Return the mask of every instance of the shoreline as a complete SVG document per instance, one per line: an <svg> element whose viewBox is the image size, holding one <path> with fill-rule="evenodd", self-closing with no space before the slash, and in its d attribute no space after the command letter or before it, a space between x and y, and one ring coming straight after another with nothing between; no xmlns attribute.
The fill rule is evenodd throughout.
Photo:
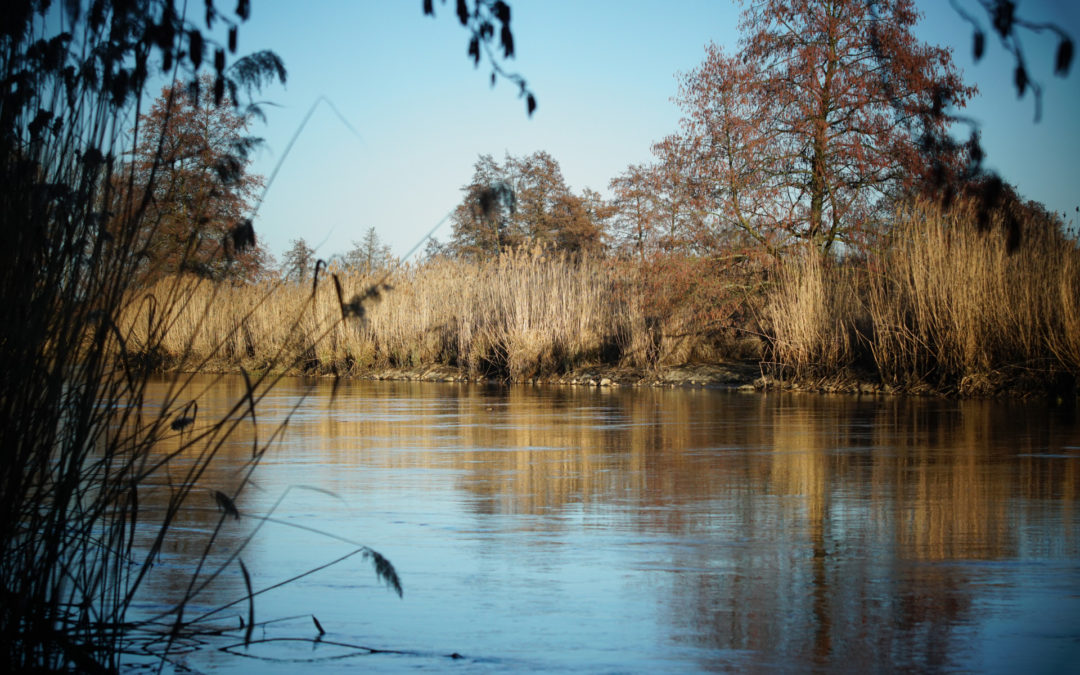
<svg viewBox="0 0 1080 675"><path fill-rule="evenodd" d="M1051 386L1045 379L1021 371L1017 374L998 372L966 377L960 382L941 387L920 383L905 387L897 387L880 381L875 374L848 370L817 378L783 379L770 372L770 365L753 360L689 364L650 369L611 365L596 365L577 368L566 373L520 378L470 374L463 368L441 364L404 368L383 367L336 372L304 372L298 368L282 372L288 376L318 378L340 377L354 380L577 386L606 388L637 387L714 389L749 393L774 391L865 396L903 396L951 399L993 399L1032 400L1043 398L1058 406L1076 400L1077 388L1075 378L1067 377ZM240 374L239 364L218 362L192 372ZM188 372L181 368L167 366L156 369L161 373ZM251 375L259 373L260 369L249 369Z"/></svg>

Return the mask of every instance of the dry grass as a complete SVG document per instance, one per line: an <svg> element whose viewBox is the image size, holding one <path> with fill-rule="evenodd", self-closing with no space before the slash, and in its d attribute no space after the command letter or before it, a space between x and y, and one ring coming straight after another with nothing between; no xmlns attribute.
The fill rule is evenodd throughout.
<svg viewBox="0 0 1080 675"><path fill-rule="evenodd" d="M174 314L162 319L170 327L161 343L165 359L182 370L243 365L250 370L261 370L271 363L293 364L296 371L354 373L370 368L417 368L439 364L460 367L470 374L506 377L518 381L604 362L639 367L681 362L696 354L719 358L735 352L746 353L747 345L711 331L696 331L685 307L661 317L647 316L639 293L627 292L641 282L634 268L596 259L577 259L538 249L517 251L486 262L440 260L398 270L388 279L389 288L365 308L363 321L341 322L341 308L331 275L326 273L312 296L312 285L230 285L168 279L141 293L118 322L133 344L143 344L152 299L177 284L187 284L188 303L174 306ZM345 300L384 280L369 277L340 275ZM281 317L300 316L294 327Z"/></svg>
<svg viewBox="0 0 1080 675"><path fill-rule="evenodd" d="M997 213L988 228L977 228L975 207L965 202L945 212L935 205L916 203L899 213L894 223L891 245L883 252L853 266L830 265L811 253L787 261L768 307L775 357L783 367L799 376L839 369L856 362L867 347L883 381L899 387L928 386L968 393L986 393L987 382L1005 379L1052 381L1063 373L1074 375L1080 371L1080 251L1054 221L1032 217L1021 219L1019 245L1010 251L1007 229Z"/></svg>
<svg viewBox="0 0 1080 675"><path fill-rule="evenodd" d="M135 347L158 342L164 358L180 370L245 368L262 372L271 365L300 372L357 373L370 368L416 369L436 365L459 367L472 376L505 377L517 381L603 364L642 368L761 356L758 320L768 337L768 358L783 376L802 381L832 379L858 371L878 373L884 382L897 387L987 393L1005 379L1047 383L1080 371L1080 253L1056 222L1028 218L1021 223L1020 246L1011 251L1001 222L980 230L973 207L964 204L946 212L927 204L912 204L894 219L891 245L877 256L836 262L808 250L789 256L766 283L762 281L767 268L758 263L722 267L714 261L669 258L652 265L567 257L542 250L518 251L483 263L444 259L397 270L360 321L341 322L342 308L329 270L313 293L312 285L232 285L169 279L133 298L118 323ZM379 283L382 279L340 276L345 300ZM146 340L151 311L160 328ZM160 297L183 297L185 302L157 302Z"/></svg>
<svg viewBox="0 0 1080 675"><path fill-rule="evenodd" d="M771 339L772 359L789 376L801 379L831 375L852 365L857 357L859 337L858 327L866 323L857 299L855 270L839 266L825 259L811 246L784 262L777 275L777 284L765 309L765 317Z"/></svg>

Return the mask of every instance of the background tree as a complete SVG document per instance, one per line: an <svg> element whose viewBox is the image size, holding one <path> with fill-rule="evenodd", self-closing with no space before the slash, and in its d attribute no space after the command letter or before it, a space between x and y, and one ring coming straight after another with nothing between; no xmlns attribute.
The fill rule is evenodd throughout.
<svg viewBox="0 0 1080 675"><path fill-rule="evenodd" d="M368 228L360 241L352 241L353 248L345 254L344 261L345 267L355 273L372 275L393 265L395 260L390 246L383 243L378 236L376 230L373 226Z"/></svg>
<svg viewBox="0 0 1080 675"><path fill-rule="evenodd" d="M456 254L470 256L496 254L518 243L518 235L510 231L510 220L516 208L514 192L505 181L503 169L494 160L491 155L481 155L475 164L473 177L469 184L462 188L465 196L461 204L456 207L452 217L453 234L447 247Z"/></svg>
<svg viewBox="0 0 1080 675"><path fill-rule="evenodd" d="M611 228L616 250L636 257L643 263L647 253L655 249L653 197L654 192L650 183L649 165L637 164L629 167L609 182L609 189L613 195L612 205Z"/></svg>
<svg viewBox="0 0 1080 675"><path fill-rule="evenodd" d="M282 256L280 271L286 281L302 283L310 279L313 275L316 262L315 251L309 247L303 238L291 240L291 246Z"/></svg>
<svg viewBox="0 0 1080 675"><path fill-rule="evenodd" d="M596 252L603 246L603 227L608 211L597 193L587 191L581 195L575 195L566 184L557 161L543 150L520 158L507 155L501 166L489 155L482 155L475 164L473 179L462 190L466 196L452 216L453 232L450 246L457 254L468 255L497 254L509 248L529 244L539 244L570 252Z"/></svg>
<svg viewBox="0 0 1080 675"><path fill-rule="evenodd" d="M143 279L153 279L165 274L184 271L212 278L255 279L265 267L267 255L258 244L237 246L231 234L245 226L263 179L248 172L248 153L260 140L246 135L250 116L239 111L229 98L216 103L212 78L204 76L196 87L178 82L164 88L148 113L139 117L141 132L132 158L133 194L145 197L145 208L141 246L146 263Z"/></svg>
<svg viewBox="0 0 1080 675"><path fill-rule="evenodd" d="M666 251L676 251L706 253L712 249L716 236L710 234L705 225L705 215L700 202L700 172L693 166L699 159L691 144L680 135L671 135L652 146L652 153L657 160L650 166L647 176L653 192L653 202L660 247Z"/></svg>
<svg viewBox="0 0 1080 675"><path fill-rule="evenodd" d="M963 106L975 90L962 84L947 50L918 43L911 32L918 18L911 0L885 0L873 3L856 0L758 0L744 12L739 54L731 58L712 45L702 66L683 77L677 101L686 113L682 123L683 142L697 154L691 181L701 186L705 206L723 223L741 228L774 249L794 239L808 240L825 252L837 241L855 243L876 225L885 199L925 171L930 162L919 140L929 131L918 125L946 125L945 121L923 115L927 109Z"/></svg>
<svg viewBox="0 0 1080 675"><path fill-rule="evenodd" d="M702 205L700 179L702 172L691 165L702 158L683 136L672 135L652 146L653 161L647 164L633 165L608 184L614 194L611 223L617 246L625 251L630 251L643 261L647 254L659 251L708 254L714 251L724 235L709 225L709 213Z"/></svg>
<svg viewBox="0 0 1080 675"><path fill-rule="evenodd" d="M607 235L614 212L614 206L598 192L589 188L584 188L579 196L571 195L570 207L577 215L564 221L557 244L561 250L593 254L602 251L607 245Z"/></svg>

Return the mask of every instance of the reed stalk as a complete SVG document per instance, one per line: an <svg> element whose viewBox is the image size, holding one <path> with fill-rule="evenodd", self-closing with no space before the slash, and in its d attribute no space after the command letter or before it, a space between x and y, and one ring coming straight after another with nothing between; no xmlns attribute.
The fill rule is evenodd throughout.
<svg viewBox="0 0 1080 675"><path fill-rule="evenodd" d="M257 405L275 381L272 377L245 378L245 393L217 420L198 415L198 401L183 397L187 381L179 377L162 399L147 399L147 387L164 353L197 370L215 355L242 353L248 343L242 329L213 310L229 295L227 287L207 279L176 276L139 291L147 270L145 245L161 224L148 215L157 161L142 189L127 161L139 144L141 131L136 124L150 68L164 68L176 76L197 28L174 13L173 3L155 0L51 4L13 0L4 9L5 25L0 40L0 125L0 297L0 534L0 659L11 672L115 672L138 637L163 667L173 647L203 630L184 610L214 578L239 561L244 547L222 552L217 538L226 520L242 515L240 495L275 436L252 442L252 460L228 490L212 494L221 512L201 542L202 554L180 597L157 618L135 617L133 599L155 570L154 562L174 535L176 523L187 511L205 509L208 490L199 483L240 426L256 427ZM285 348L309 313L301 306L295 314L275 318L285 337L264 351L269 363L283 363L295 353ZM382 577L401 587L385 559L360 546ZM314 349L328 329L305 327ZM223 242L216 261L228 261L228 244ZM138 325L122 325L122 317L137 315ZM257 593L249 584L248 606ZM196 203L193 221L204 215ZM267 296L252 295L256 307Z"/></svg>
<svg viewBox="0 0 1080 675"><path fill-rule="evenodd" d="M373 368L415 369L439 365L459 367L468 375L503 377L518 381L600 364L646 368L682 362L697 355L721 359L735 354L744 355L748 347L701 316L702 307L726 309L742 301L715 297L724 290L690 301L671 293L649 304L650 278L637 266L594 258L579 258L536 248L513 251L486 261L440 259L396 270L388 280L392 290L381 294L359 323L339 324L340 304L332 284L319 288L309 305L309 284L285 284L263 301L268 285L199 285L168 319L172 327L160 346L172 369L187 370L196 356L217 369L264 370L280 350L304 372L358 374ZM146 319L152 305L147 299L160 293L155 286L136 293L118 322L134 344L143 345ZM333 268L347 297L380 282L381 278L357 275ZM296 329L286 331L279 316L303 316ZM325 330L328 335L320 342L313 338Z"/></svg>
<svg viewBox="0 0 1080 675"><path fill-rule="evenodd" d="M1007 212L996 212L990 222L980 227L976 204L962 201L948 210L927 202L912 202L898 212L892 224L889 244L878 254L840 265L809 252L786 261L768 305L773 351L781 366L797 377L833 372L861 361L866 350L871 351L873 368L885 383L902 389L927 388L970 394L994 393L998 382L1022 380L1054 387L1080 374L1078 351L1080 292L1080 249L1056 218L1026 210L1010 231Z"/></svg>

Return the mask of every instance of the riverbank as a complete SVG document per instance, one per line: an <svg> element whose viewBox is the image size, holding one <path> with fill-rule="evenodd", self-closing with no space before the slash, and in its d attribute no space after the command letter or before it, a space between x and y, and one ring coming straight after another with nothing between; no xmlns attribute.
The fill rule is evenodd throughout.
<svg viewBox="0 0 1080 675"><path fill-rule="evenodd" d="M880 250L858 256L830 256L810 247L793 248L778 260L750 256L696 257L667 252L645 261L556 255L543 249L516 251L488 260L438 258L371 278L332 268L304 284L271 280L258 284L232 284L191 277L168 277L133 295L117 323L127 358L153 370L280 372L302 375L584 384L717 386L983 397L1048 395L1069 396L1080 373L1080 248L1055 219L1037 218L981 226L972 206L947 211L918 202L898 216Z"/></svg>
<svg viewBox="0 0 1080 675"><path fill-rule="evenodd" d="M570 372L519 379L470 373L464 368L438 364L406 368L373 368L345 373L326 372L320 373L275 369L271 372L292 376L382 381L403 381L510 385L515 384L609 388L631 387L690 388L706 388L750 393L776 391L869 396L905 396L968 399L1045 399L1056 405L1074 403L1078 396L1076 379L1066 374L1051 378L1047 374L1016 369L1013 373L999 372L969 377L958 383L937 387L922 383L903 388L883 383L873 372L848 370L815 379L783 379L775 374L775 365L753 360L732 360L718 363L702 363L653 368L607 365L596 365L578 368ZM238 374L241 369L222 360L205 366L200 372ZM180 372L178 368L158 367L158 372ZM257 375L266 371L256 370L249 375Z"/></svg>
<svg viewBox="0 0 1080 675"><path fill-rule="evenodd" d="M355 375L357 379L402 381L534 384L597 387L639 387L706 388L747 392L790 391L813 393L889 396L893 395L948 398L1003 398L1030 399L1045 398L1057 404L1076 400L1076 381L1066 375L1047 386L1047 379L1039 375L995 373L969 378L955 386L934 388L924 384L907 388L898 388L883 383L871 373L844 372L829 378L799 381L780 379L769 373L767 366L750 360L714 364L694 364L650 370L624 367L599 367L585 368L569 373L516 381L481 376L471 377L461 369L445 366L405 369L379 369Z"/></svg>

